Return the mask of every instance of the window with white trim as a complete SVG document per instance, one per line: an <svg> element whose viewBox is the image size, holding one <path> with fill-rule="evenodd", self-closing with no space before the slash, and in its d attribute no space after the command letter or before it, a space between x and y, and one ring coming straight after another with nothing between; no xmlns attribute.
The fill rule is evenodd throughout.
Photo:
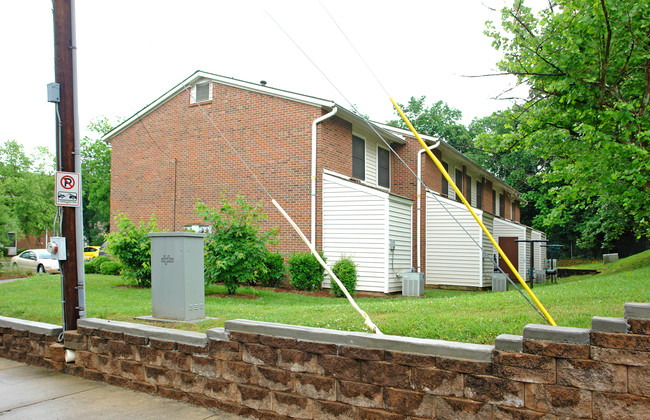
<svg viewBox="0 0 650 420"><path fill-rule="evenodd" d="M377 172L378 174L378 185L386 188L390 188L390 154L388 150L378 146Z"/></svg>
<svg viewBox="0 0 650 420"><path fill-rule="evenodd" d="M352 166L352 177L361 180L365 180L365 140L359 137L353 135Z"/></svg>
<svg viewBox="0 0 650 420"><path fill-rule="evenodd" d="M205 82L201 82L194 85L191 90L191 94L190 103L199 103L212 100L212 83L207 81Z"/></svg>

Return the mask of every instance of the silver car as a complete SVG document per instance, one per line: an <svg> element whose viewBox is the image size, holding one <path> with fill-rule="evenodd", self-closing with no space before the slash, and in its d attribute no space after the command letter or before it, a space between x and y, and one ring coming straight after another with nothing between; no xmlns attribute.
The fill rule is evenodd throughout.
<svg viewBox="0 0 650 420"><path fill-rule="evenodd" d="M48 251L44 249L33 249L24 251L20 254L11 258L11 267L15 269L21 269L32 270L38 273L59 273L59 261L54 259Z"/></svg>

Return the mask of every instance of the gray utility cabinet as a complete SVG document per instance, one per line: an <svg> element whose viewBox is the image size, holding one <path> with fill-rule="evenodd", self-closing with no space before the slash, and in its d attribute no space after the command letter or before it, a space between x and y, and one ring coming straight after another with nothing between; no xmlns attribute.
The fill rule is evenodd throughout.
<svg viewBox="0 0 650 420"><path fill-rule="evenodd" d="M152 318L185 321L205 319L204 264L204 240L205 234L189 232L162 232L149 234L151 241L151 268L152 282L151 286L152 300Z"/></svg>

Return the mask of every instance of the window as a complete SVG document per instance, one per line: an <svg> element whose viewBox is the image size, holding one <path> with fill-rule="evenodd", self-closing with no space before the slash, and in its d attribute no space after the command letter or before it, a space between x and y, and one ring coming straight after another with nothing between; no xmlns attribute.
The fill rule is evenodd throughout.
<svg viewBox="0 0 650 420"><path fill-rule="evenodd" d="M441 194L446 197L447 195L448 197L449 184L446 178L442 174L442 189ZM448 173L448 165L447 163L443 161L442 164L446 172L447 171Z"/></svg>
<svg viewBox="0 0 650 420"><path fill-rule="evenodd" d="M505 218L505 199L503 194L499 194L499 216Z"/></svg>
<svg viewBox="0 0 650 420"><path fill-rule="evenodd" d="M457 169L455 171L455 182L462 195L463 192L463 173L461 170ZM460 202L461 200L460 196L457 193L456 198L456 200Z"/></svg>
<svg viewBox="0 0 650 420"><path fill-rule="evenodd" d="M515 219L515 200L511 201L511 215L510 219L514 221Z"/></svg>
<svg viewBox="0 0 650 420"><path fill-rule="evenodd" d="M482 209L482 202L483 198L482 197L483 189L483 185L481 181L477 180L476 183L476 206L478 209Z"/></svg>
<svg viewBox="0 0 650 420"><path fill-rule="evenodd" d="M357 136L353 136L352 166L352 176L360 180L365 180L365 140Z"/></svg>
<svg viewBox="0 0 650 420"><path fill-rule="evenodd" d="M470 204L471 206L472 198L472 180L470 176L468 175L466 178L466 183L467 189L466 193L467 197L466 197L468 201Z"/></svg>
<svg viewBox="0 0 650 420"><path fill-rule="evenodd" d="M378 147L378 185L383 187L390 188L390 154L388 150Z"/></svg>
<svg viewBox="0 0 650 420"><path fill-rule="evenodd" d="M192 88L190 102L193 103L197 103L212 100L212 86L210 82L202 82L198 83Z"/></svg>
<svg viewBox="0 0 650 420"><path fill-rule="evenodd" d="M496 192L493 188L492 193L492 212L494 215L498 215L496 214L497 208L497 197Z"/></svg>

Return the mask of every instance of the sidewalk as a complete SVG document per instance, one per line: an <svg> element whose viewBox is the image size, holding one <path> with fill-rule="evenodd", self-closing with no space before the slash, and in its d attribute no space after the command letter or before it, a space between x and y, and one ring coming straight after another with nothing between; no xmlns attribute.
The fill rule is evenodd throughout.
<svg viewBox="0 0 650 420"><path fill-rule="evenodd" d="M4 419L118 419L189 419L231 420L244 419L243 417L213 409L195 406L185 403L117 387L100 382L96 382L13 361L8 359L0 358L0 416Z"/></svg>

